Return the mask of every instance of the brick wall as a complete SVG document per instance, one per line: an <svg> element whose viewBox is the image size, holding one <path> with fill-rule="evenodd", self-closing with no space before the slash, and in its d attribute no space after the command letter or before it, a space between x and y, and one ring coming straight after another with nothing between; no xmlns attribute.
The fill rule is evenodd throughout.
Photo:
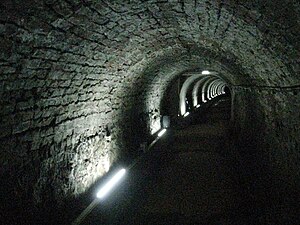
<svg viewBox="0 0 300 225"><path fill-rule="evenodd" d="M121 159L135 155L139 144L158 128L161 100L168 83L185 70L205 67L220 72L222 76L234 85L259 86L274 86L279 87L299 85L299 4L295 1L249 1L237 4L231 1L134 1L130 3L122 1L79 1L75 0L15 1L5 0L0 3L0 110L1 178L6 184L2 188L9 198L40 203L51 199L62 201L68 196L77 196L85 191L106 171L108 166ZM297 122L287 122L284 129L279 129L278 132L289 133L291 128L296 141L291 141L290 152L299 149L299 136L295 130L300 119L294 111L300 107L298 101L290 101L290 93L280 92L274 96L272 91L270 99L274 105L279 102L276 122L289 115ZM269 106L262 109L266 115L265 123L272 126L273 116ZM279 150L287 147L279 141L277 145ZM269 103L262 94L260 102ZM288 109L281 114L279 110Z"/></svg>

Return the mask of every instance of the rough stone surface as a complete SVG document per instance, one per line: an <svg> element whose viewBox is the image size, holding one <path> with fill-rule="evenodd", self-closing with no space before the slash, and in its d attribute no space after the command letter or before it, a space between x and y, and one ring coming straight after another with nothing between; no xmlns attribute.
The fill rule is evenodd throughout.
<svg viewBox="0 0 300 225"><path fill-rule="evenodd" d="M245 191L257 207L264 210L255 212L257 217L261 223L271 224L275 224L279 221L283 224L288 224L292 222L299 221L298 205L300 188L299 169L299 119L300 113L295 109L300 107L298 94L300 88L240 87L234 87L235 96L234 101L235 133L238 138L234 142L234 148L242 165L242 175L245 179Z"/></svg>
<svg viewBox="0 0 300 225"><path fill-rule="evenodd" d="M7 183L1 189L8 199L46 205L48 201L62 202L69 197L83 193L116 161L138 155L137 147L159 128L160 105L168 83L185 71L196 69L210 69L219 72L227 82L234 86L236 127L245 133L240 134L239 140L244 140L250 134L248 142L258 141L257 148L267 147L262 155L276 178L296 185L286 187L290 190L299 190L299 150L300 146L299 123L300 48L299 44L300 34L299 4L298 0L246 1L155 1L118 1L38 0L17 1L5 0L0 2L0 143L2 147L0 155L0 167L1 183ZM246 97L254 92L256 97Z"/></svg>

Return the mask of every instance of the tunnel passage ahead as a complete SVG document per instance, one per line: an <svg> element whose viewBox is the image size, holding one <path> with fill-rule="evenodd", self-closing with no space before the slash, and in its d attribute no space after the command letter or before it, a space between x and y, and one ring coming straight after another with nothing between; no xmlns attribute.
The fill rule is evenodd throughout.
<svg viewBox="0 0 300 225"><path fill-rule="evenodd" d="M129 161L139 154L138 146L159 130L162 101L171 82L183 72L206 68L223 74L232 86L234 124L237 153L253 172L249 184L256 203L279 220L289 219L288 213L299 193L299 91L299 2L294 0L237 2L229 1L129 1L75 1L71 0L43 1L32 0L22 1L3 0L0 4L0 97L1 184L1 193L5 193L1 207L12 212L10 217L13 221L30 215L35 220L35 212L45 208L58 208L68 204L68 199L77 199L85 195L91 186L112 167L122 160ZM274 199L274 204L268 205L268 199ZM34 205L34 210L29 209L26 205Z"/></svg>
<svg viewBox="0 0 300 225"><path fill-rule="evenodd" d="M160 110L162 115L167 115L173 119L171 120L177 120L178 116L186 117L191 111L195 110L203 105L207 102L219 96L224 95L230 95L230 83L222 78L222 74L220 74L214 71L204 70L199 69L191 71L186 71L181 74L173 79L168 86L165 92L165 96L162 100L161 108Z"/></svg>
<svg viewBox="0 0 300 225"><path fill-rule="evenodd" d="M151 155L142 162L135 173L129 171L128 178L131 182L131 190L123 191L123 199L119 195L110 206L104 201L101 208L106 210L98 209L89 219L89 223L120 224L231 224L250 224L249 214L245 214L243 202L248 200L242 195L243 191L239 183L239 172L230 153L229 129L230 109L231 102L228 97L221 97L213 101L213 105L206 109L207 120L194 124L184 128L168 128L166 136L162 139L163 144L159 144ZM151 159L160 161L155 163L155 169L148 168L144 165ZM120 186L130 186L125 180ZM132 179L132 175L139 178ZM132 184L134 179L136 184ZM203 116L203 113L197 116Z"/></svg>

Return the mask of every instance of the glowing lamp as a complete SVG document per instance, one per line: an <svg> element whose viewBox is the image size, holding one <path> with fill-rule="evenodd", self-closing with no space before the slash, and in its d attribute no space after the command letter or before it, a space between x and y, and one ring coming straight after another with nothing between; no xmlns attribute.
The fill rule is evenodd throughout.
<svg viewBox="0 0 300 225"><path fill-rule="evenodd" d="M182 116L184 117L186 117L191 113L187 112Z"/></svg>
<svg viewBox="0 0 300 225"><path fill-rule="evenodd" d="M158 137L161 137L166 131L166 129L162 129L158 134Z"/></svg>
<svg viewBox="0 0 300 225"><path fill-rule="evenodd" d="M201 72L203 73L201 74L205 75L209 75L211 73L207 70L205 70Z"/></svg>
<svg viewBox="0 0 300 225"><path fill-rule="evenodd" d="M113 188L121 179L124 175L125 175L126 171L124 168L120 170L99 190L97 194L97 198L101 199L107 195Z"/></svg>

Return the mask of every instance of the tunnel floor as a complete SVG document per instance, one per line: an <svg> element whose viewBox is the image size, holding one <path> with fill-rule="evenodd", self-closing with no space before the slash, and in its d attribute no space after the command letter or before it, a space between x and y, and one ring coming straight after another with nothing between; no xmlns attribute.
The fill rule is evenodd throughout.
<svg viewBox="0 0 300 225"><path fill-rule="evenodd" d="M229 99L222 99L209 109L204 122L192 125L182 129L174 130L172 135L167 136L168 144L162 145L154 152L154 156L150 157L144 161L135 176L127 181L128 189L123 191L126 201L117 207L117 203L113 203L103 212L102 206L102 214L107 213L114 216L108 216L103 224L209 224L213 225L240 224L247 224L239 215L241 200L236 168L226 153L228 146L228 132L230 113L230 103ZM146 166L153 157L157 164L151 168ZM131 183L138 183L139 186L133 187ZM136 189L135 193L128 191L130 189ZM117 201L116 197L113 201Z"/></svg>

